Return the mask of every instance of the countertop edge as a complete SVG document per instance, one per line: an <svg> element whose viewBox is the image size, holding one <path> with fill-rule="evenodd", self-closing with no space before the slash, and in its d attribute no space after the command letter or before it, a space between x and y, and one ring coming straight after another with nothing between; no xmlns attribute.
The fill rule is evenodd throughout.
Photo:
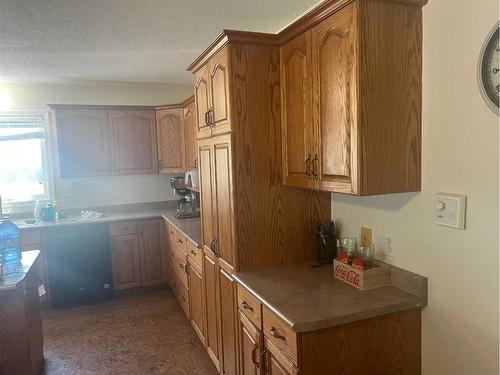
<svg viewBox="0 0 500 375"><path fill-rule="evenodd" d="M188 234L181 228L177 225L165 214L161 214L161 218L165 219L164 220L169 222L169 224L175 227L175 229L182 233L186 238L187 239L196 246L196 247L201 248L201 243L199 243L191 238L189 234Z"/></svg>
<svg viewBox="0 0 500 375"><path fill-rule="evenodd" d="M296 333L303 333L310 332L358 321L372 318L388 314L415 308L421 308L425 307L425 301L423 301L421 297L415 296L413 300L384 306L383 307L360 311L356 313L349 314L339 317L335 317L304 323L293 323L289 320L277 309L268 301L257 293L245 282L235 274L233 276L236 281L260 301L264 305L280 318L284 322Z"/></svg>

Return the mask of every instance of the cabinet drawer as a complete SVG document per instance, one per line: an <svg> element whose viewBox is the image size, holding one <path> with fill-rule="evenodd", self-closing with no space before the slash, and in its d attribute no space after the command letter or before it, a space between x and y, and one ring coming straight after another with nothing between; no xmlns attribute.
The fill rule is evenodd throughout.
<svg viewBox="0 0 500 375"><path fill-rule="evenodd" d="M186 247L188 256L198 265L200 269L202 268L203 258L203 254L201 249L196 246L191 241L187 240L186 243Z"/></svg>
<svg viewBox="0 0 500 375"><path fill-rule="evenodd" d="M261 304L249 291L239 284L237 285L238 303L238 307L252 322L255 325L260 329L262 326L262 309Z"/></svg>
<svg viewBox="0 0 500 375"><path fill-rule="evenodd" d="M263 306L263 330L264 334L278 349L282 354L294 364L297 365L297 334L292 330L279 318L269 309L265 306Z"/></svg>
<svg viewBox="0 0 500 375"><path fill-rule="evenodd" d="M137 223L134 221L128 221L126 222L119 222L110 224L110 235L113 236L130 235L137 234Z"/></svg>
<svg viewBox="0 0 500 375"><path fill-rule="evenodd" d="M186 253L187 252L186 245L186 239L184 235L174 227L170 224L168 226L168 234L170 242L171 245L176 244Z"/></svg>
<svg viewBox="0 0 500 375"><path fill-rule="evenodd" d="M189 310L189 301L188 290L186 286L181 282L179 284L178 282L177 294L177 298L183 310L188 318L189 318L190 315Z"/></svg>
<svg viewBox="0 0 500 375"><path fill-rule="evenodd" d="M172 253L173 253L172 260L172 268L173 268L175 272L181 280L183 282L187 285L188 281L187 280L186 266L187 262L186 256L185 254L179 255L180 250L175 249Z"/></svg>

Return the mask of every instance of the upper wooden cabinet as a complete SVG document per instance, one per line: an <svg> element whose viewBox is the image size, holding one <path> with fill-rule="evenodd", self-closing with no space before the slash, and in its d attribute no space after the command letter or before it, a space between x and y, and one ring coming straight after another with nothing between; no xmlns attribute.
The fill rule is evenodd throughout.
<svg viewBox="0 0 500 375"><path fill-rule="evenodd" d="M129 175L158 173L157 164L157 154L155 121L153 109L129 109L125 107L114 109L98 106L76 106L54 105L55 111L59 169L61 178L121 175Z"/></svg>
<svg viewBox="0 0 500 375"><path fill-rule="evenodd" d="M193 170L198 168L198 158L197 154L198 150L197 145L197 128L196 121L195 104L193 99L184 107L184 115L185 137L186 168L186 170Z"/></svg>
<svg viewBox="0 0 500 375"><path fill-rule="evenodd" d="M56 110L56 116L57 134L60 174L61 178L100 176L111 175L111 167L109 133L108 126L107 111L103 110Z"/></svg>
<svg viewBox="0 0 500 375"><path fill-rule="evenodd" d="M185 149L184 113L182 108L160 110L156 111L156 119L158 138L158 154L160 173L180 173L185 172L186 168Z"/></svg>
<svg viewBox="0 0 500 375"><path fill-rule="evenodd" d="M311 28L303 31L280 47L283 150L283 180L286 185L357 195L372 195L420 190L421 170L421 60L422 53L421 7L411 2L366 0L353 2L341 8Z"/></svg>
<svg viewBox="0 0 500 375"><path fill-rule="evenodd" d="M228 48L223 48L212 56L208 62L195 73L194 89L195 93L197 126L198 130L198 138L206 138L215 135L227 133L231 131L230 118L229 71Z"/></svg>
<svg viewBox="0 0 500 375"><path fill-rule="evenodd" d="M122 110L110 110L108 113L108 119L111 143L112 171L113 175L124 175L153 174L158 172L156 147L157 149L157 144L154 112L150 110L144 111Z"/></svg>

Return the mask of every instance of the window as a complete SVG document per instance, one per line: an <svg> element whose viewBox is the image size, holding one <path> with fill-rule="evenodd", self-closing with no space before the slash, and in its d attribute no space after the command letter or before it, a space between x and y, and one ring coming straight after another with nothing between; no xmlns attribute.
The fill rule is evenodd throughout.
<svg viewBox="0 0 500 375"><path fill-rule="evenodd" d="M51 195L48 160L47 129L48 117L46 113L0 113L0 191L3 207L12 208L27 207L36 200L48 200Z"/></svg>

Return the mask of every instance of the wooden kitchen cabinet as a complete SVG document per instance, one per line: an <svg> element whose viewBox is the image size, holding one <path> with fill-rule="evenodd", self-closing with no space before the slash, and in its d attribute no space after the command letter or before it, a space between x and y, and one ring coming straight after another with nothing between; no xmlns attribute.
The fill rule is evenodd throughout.
<svg viewBox="0 0 500 375"><path fill-rule="evenodd" d="M158 154L160 173L180 173L185 172L186 168L185 149L185 140L184 117L183 108L174 108L172 109L165 109L156 111L156 119L158 138Z"/></svg>
<svg viewBox="0 0 500 375"><path fill-rule="evenodd" d="M203 273L201 268L190 258L188 258L189 270L188 276L189 290L189 296L190 316L191 324L202 342L205 343L205 324L204 301L203 278Z"/></svg>
<svg viewBox="0 0 500 375"><path fill-rule="evenodd" d="M194 97L185 105L184 110L185 141L186 165L186 170L194 170L198 168L198 158L197 135L197 130Z"/></svg>
<svg viewBox="0 0 500 375"><path fill-rule="evenodd" d="M239 351L240 375L265 375L265 370L261 358L261 354L264 350L262 333L241 311L239 315L238 327Z"/></svg>
<svg viewBox="0 0 500 375"><path fill-rule="evenodd" d="M207 138L213 135L223 134L231 131L230 119L229 84L229 67L228 52L227 48L223 48L210 58L209 62L195 73L195 87L194 85L196 108L196 114L198 133L198 138Z"/></svg>
<svg viewBox="0 0 500 375"><path fill-rule="evenodd" d="M205 343L207 351L211 359L218 370L220 369L219 324L218 301L218 294L219 292L217 287L218 283L217 279L218 277L217 261L213 256L207 252L204 252L204 267L203 271L204 281L205 303L206 323L206 328Z"/></svg>
<svg viewBox="0 0 500 375"><path fill-rule="evenodd" d="M265 350L264 353L265 353L264 357L265 363L266 375L298 375L299 371L291 362L286 359L283 355L271 342L266 336L264 339Z"/></svg>
<svg viewBox="0 0 500 375"><path fill-rule="evenodd" d="M282 147L283 159L283 179L285 184L303 188L313 188L314 184L311 175L312 160L315 152L314 145L314 127L312 115L312 89L311 52L311 32L309 31L298 36L281 47L280 52L282 105L282 113L283 143Z"/></svg>
<svg viewBox="0 0 500 375"><path fill-rule="evenodd" d="M223 262L233 270L234 264L233 206L233 199L231 155L231 138L230 134L226 134L208 139L199 140L201 199L203 237L205 246L209 248L219 260Z"/></svg>
<svg viewBox="0 0 500 375"><path fill-rule="evenodd" d="M422 57L421 2L386 2L370 0L353 2L343 7L333 9L330 15L311 28L295 25L282 33L291 37L280 48L283 150L283 180L286 185L357 195L371 195L421 190L421 61Z"/></svg>
<svg viewBox="0 0 500 375"><path fill-rule="evenodd" d="M113 275L113 286L114 290L118 290L151 286L169 283L168 274L168 266L169 262L168 258L167 249L163 241L163 225L162 220L156 219L151 220L118 222L110 224L112 271Z"/></svg>
<svg viewBox="0 0 500 375"><path fill-rule="evenodd" d="M139 244L139 249L141 268L141 286L152 286L167 283L167 268L166 252L162 240L162 229L161 220L155 219L138 222Z"/></svg>
<svg viewBox="0 0 500 375"><path fill-rule="evenodd" d="M49 105L55 109L59 171L61 178L125 175L150 174L158 173L157 156L157 139L153 107L101 106L71 105Z"/></svg>
<svg viewBox="0 0 500 375"><path fill-rule="evenodd" d="M45 293L39 297L40 302L46 302L49 298L49 288L47 274L46 259L46 255L43 243L43 238L42 231L38 229L23 229L20 233L20 243L21 251L38 250L41 252L34 266L36 269L36 274L39 280L40 284L44 284Z"/></svg>
<svg viewBox="0 0 500 375"><path fill-rule="evenodd" d="M56 117L56 125L58 149L58 159L60 176L62 178L104 176L111 175L111 167L110 146L107 110L88 110L76 109L74 110L57 110L55 115Z"/></svg>
<svg viewBox="0 0 500 375"><path fill-rule="evenodd" d="M211 130L209 118L208 119L210 105L209 84L209 66L207 64L194 74L194 90L196 115L197 135L198 138L207 138L211 136Z"/></svg>
<svg viewBox="0 0 500 375"><path fill-rule="evenodd" d="M113 286L114 290L137 288L141 286L141 277L140 260L138 239L136 234L126 234L128 235L116 236L111 236L111 253L113 281Z"/></svg>
<svg viewBox="0 0 500 375"><path fill-rule="evenodd" d="M220 333L219 335L221 352L220 371L221 375L229 375L236 374L238 369L237 358L238 353L237 346L237 308L236 287L234 279L229 272L220 265L218 267L218 289L219 293L218 304L220 328Z"/></svg>
<svg viewBox="0 0 500 375"><path fill-rule="evenodd" d="M154 111L150 110L110 110L108 113L108 118L111 146L112 170L112 175L127 175L150 174L158 173L157 156L157 142Z"/></svg>

